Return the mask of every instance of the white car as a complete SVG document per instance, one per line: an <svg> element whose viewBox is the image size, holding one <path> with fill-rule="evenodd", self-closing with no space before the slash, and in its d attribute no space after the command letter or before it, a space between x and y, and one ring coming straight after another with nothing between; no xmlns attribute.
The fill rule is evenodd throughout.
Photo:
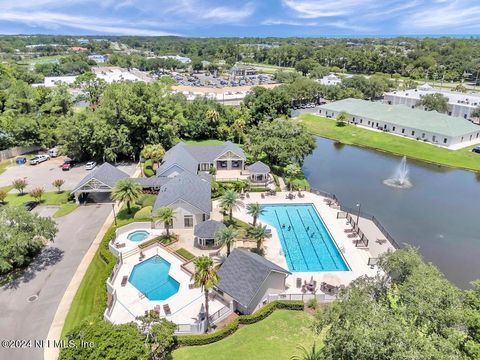
<svg viewBox="0 0 480 360"><path fill-rule="evenodd" d="M91 170L95 168L97 164L95 163L97 162L91 161L89 162L87 162L85 166L86 171L87 170Z"/></svg>
<svg viewBox="0 0 480 360"><path fill-rule="evenodd" d="M32 158L29 162L31 165L36 165L42 162L46 161L50 159L50 156L46 155L36 155L36 156Z"/></svg>

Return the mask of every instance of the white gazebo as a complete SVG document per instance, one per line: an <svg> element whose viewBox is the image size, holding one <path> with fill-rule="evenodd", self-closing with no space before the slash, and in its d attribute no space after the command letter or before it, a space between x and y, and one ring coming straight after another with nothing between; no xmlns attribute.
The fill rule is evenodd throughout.
<svg viewBox="0 0 480 360"><path fill-rule="evenodd" d="M257 162L251 165L247 168L249 172L249 178L251 182L264 182L268 181L269 177L270 170L269 166L260 161L257 161Z"/></svg>

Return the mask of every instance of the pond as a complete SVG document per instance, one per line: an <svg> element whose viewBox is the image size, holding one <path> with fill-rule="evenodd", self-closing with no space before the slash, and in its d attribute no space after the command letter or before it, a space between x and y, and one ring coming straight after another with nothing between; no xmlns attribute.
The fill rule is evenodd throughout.
<svg viewBox="0 0 480 360"><path fill-rule="evenodd" d="M400 157L357 147L339 144L327 139L317 138L317 147L312 155L306 158L303 169L312 187L334 194L338 197L342 205L352 208L361 203L361 210L376 216L399 244L410 244L418 248L426 260L435 263L445 275L459 287L468 288L473 280L480 279L480 176L472 172L457 170L406 159L412 187L404 189L384 185L384 181L392 176L401 161Z"/></svg>

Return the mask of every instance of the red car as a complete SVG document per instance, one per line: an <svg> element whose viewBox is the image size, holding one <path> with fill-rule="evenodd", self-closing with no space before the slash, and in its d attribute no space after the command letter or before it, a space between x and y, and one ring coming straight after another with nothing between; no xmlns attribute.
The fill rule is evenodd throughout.
<svg viewBox="0 0 480 360"><path fill-rule="evenodd" d="M69 171L73 166L73 164L69 163L64 163L62 166L62 170L65 171Z"/></svg>

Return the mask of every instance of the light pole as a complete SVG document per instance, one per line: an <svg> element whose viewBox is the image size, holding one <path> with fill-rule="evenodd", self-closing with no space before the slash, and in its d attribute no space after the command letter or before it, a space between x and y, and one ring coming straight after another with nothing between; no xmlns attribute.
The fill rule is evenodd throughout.
<svg viewBox="0 0 480 360"><path fill-rule="evenodd" d="M114 203L110 204L112 205L112 209L114 217L114 222L116 228L117 226L117 222L115 209L115 205Z"/></svg>
<svg viewBox="0 0 480 360"><path fill-rule="evenodd" d="M356 205L358 209L357 216L357 221L356 219L357 227L359 223L359 219L361 208L361 204L357 203Z"/></svg>

